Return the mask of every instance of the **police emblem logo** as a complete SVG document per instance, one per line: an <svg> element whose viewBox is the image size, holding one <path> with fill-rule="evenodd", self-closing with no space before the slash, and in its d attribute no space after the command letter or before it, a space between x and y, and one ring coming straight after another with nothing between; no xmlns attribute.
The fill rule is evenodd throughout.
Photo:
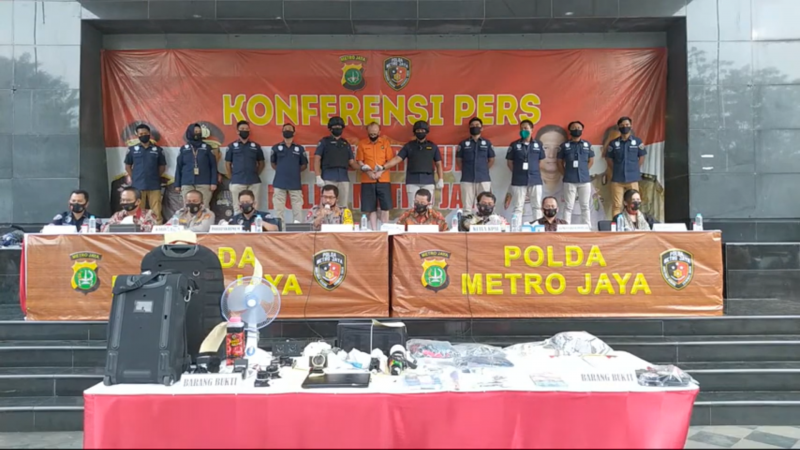
<svg viewBox="0 0 800 450"><path fill-rule="evenodd" d="M521 144L516 144L516 148L519 149L521 149Z"/></svg>
<svg viewBox="0 0 800 450"><path fill-rule="evenodd" d="M281 145L279 145L277 149L280 151L284 150L283 149L283 146Z"/></svg>
<svg viewBox="0 0 800 450"><path fill-rule="evenodd" d="M621 147L620 146L620 142L617 140L618 141L614 141L614 146L617 148Z"/></svg>
<svg viewBox="0 0 800 450"><path fill-rule="evenodd" d="M325 290L332 291L339 287L345 279L346 275L346 257L343 253L333 250L323 250L313 255L314 273L314 278L319 285Z"/></svg>
<svg viewBox="0 0 800 450"><path fill-rule="evenodd" d="M470 142L468 141L467 140L464 144L465 147L469 147L470 146Z"/></svg>
<svg viewBox="0 0 800 450"><path fill-rule="evenodd" d="M636 146L637 144L636 145L636 140L632 140L631 143L631 145Z"/></svg>
<svg viewBox="0 0 800 450"><path fill-rule="evenodd" d="M481 140L481 145L487 145L485 140L483 140L482 142Z"/></svg>
<svg viewBox="0 0 800 450"><path fill-rule="evenodd" d="M389 86L396 91L400 91L409 83L411 75L411 64L410 60L404 57L392 57L384 60L384 79Z"/></svg>
<svg viewBox="0 0 800 450"><path fill-rule="evenodd" d="M235 146L233 147L239 147L239 143L237 142L236 141L233 145Z"/></svg>
<svg viewBox="0 0 800 450"><path fill-rule="evenodd" d="M365 87L364 70L364 66L367 61L366 57L355 55L346 55L339 58L343 65L341 83L344 88L351 91L357 91L362 89Z"/></svg>
<svg viewBox="0 0 800 450"><path fill-rule="evenodd" d="M255 143L252 143L250 144L252 148L255 148L256 147Z"/></svg>
<svg viewBox="0 0 800 450"><path fill-rule="evenodd" d="M97 262L102 259L102 255L94 252L78 252L70 255L70 259L74 262L72 268L73 272L71 280L71 287L75 290L84 294L88 294L95 291L99 288L100 284L98 273L99 268Z"/></svg>
<svg viewBox="0 0 800 450"><path fill-rule="evenodd" d="M535 142L534 143L534 148L539 148L539 144Z"/></svg>
<svg viewBox="0 0 800 450"><path fill-rule="evenodd" d="M664 279L667 284L674 289L679 290L683 289L689 285L693 279L694 269L694 259L692 253L679 249L671 249L660 254L661 266L661 272Z"/></svg>
<svg viewBox="0 0 800 450"><path fill-rule="evenodd" d="M584 142L583 145L585 147L589 147L589 144L586 142Z"/></svg>
<svg viewBox="0 0 800 450"><path fill-rule="evenodd" d="M448 266L447 261L450 257L452 253L441 250L428 250L420 253L423 271L421 277L421 283L423 287L436 293L449 287L449 278L447 270Z"/></svg>

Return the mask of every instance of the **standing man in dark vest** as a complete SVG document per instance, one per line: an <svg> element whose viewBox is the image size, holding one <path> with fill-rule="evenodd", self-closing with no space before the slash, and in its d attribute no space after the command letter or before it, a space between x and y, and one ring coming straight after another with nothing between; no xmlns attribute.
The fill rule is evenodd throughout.
<svg viewBox="0 0 800 450"><path fill-rule="evenodd" d="M225 157L227 174L230 180L230 190L233 199L237 199L240 192L248 189L256 194L256 202L260 203L261 181L260 176L265 166L265 158L263 150L259 144L250 140L251 132L249 123L245 121L238 121L237 126L239 139L229 145ZM239 214L239 203L234 201L234 213Z"/></svg>
<svg viewBox="0 0 800 450"><path fill-rule="evenodd" d="M496 154L490 141L481 137L483 124L481 118L475 117L469 121L470 137L459 144L456 156L456 167L461 173L461 181L462 207L469 211L473 210L477 195L483 192L491 192L491 180L489 170L493 166Z"/></svg>
<svg viewBox="0 0 800 450"><path fill-rule="evenodd" d="M441 154L437 145L426 138L430 130L428 122L418 121L412 126L416 139L406 143L396 156L391 159L383 166L376 166L374 171L379 172L392 168L407 158L406 190L408 198L413 199L418 190L423 189L433 192L435 182L436 189L443 189L443 167ZM434 166L438 177L438 181L434 181Z"/></svg>
<svg viewBox="0 0 800 450"><path fill-rule="evenodd" d="M161 215L162 194L161 187L161 176L166 169L166 160L162 148L151 143L151 132L150 127L144 124L139 124L136 130L139 138L140 144L129 147L124 161L128 184L135 188L140 192L142 208L149 207L155 215L156 223L160 224L162 220Z"/></svg>
<svg viewBox="0 0 800 450"><path fill-rule="evenodd" d="M314 155L316 182L317 186L322 187L328 185L336 186L339 192L339 201L344 206L348 206L350 199L350 183L348 168L359 169L355 161L354 153L351 146L342 136L345 124L341 117L335 116L329 119L328 125L331 135L322 138L319 143Z"/></svg>

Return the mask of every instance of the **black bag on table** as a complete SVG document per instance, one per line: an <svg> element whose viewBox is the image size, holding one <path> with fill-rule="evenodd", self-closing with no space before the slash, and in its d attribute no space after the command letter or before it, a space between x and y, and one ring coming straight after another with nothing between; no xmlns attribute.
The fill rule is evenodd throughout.
<svg viewBox="0 0 800 450"><path fill-rule="evenodd" d="M163 384L168 386L180 379L182 373L189 367L190 361L187 350L186 331L186 312L194 289L193 282L181 274L156 272L138 275L118 275L113 288L113 298L108 328L107 356L104 377L104 385L127 384Z"/></svg>
<svg viewBox="0 0 800 450"><path fill-rule="evenodd" d="M188 351L193 363L196 362L201 344L215 326L223 320L220 308L220 302L225 288L223 272L218 255L208 248L201 245L176 244L158 246L145 255L141 263L141 271L180 273L195 283L197 289L192 296L192 300L188 306L186 321Z"/></svg>

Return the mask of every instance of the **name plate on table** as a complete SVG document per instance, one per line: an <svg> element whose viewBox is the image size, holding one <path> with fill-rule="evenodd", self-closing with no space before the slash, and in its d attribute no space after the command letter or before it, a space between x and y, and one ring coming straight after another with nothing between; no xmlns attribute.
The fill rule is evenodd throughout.
<svg viewBox="0 0 800 450"><path fill-rule="evenodd" d="M74 225L46 225L41 230L42 234L54 235L71 234L78 234L78 232Z"/></svg>
<svg viewBox="0 0 800 450"><path fill-rule="evenodd" d="M184 388L209 388L232 387L236 387L242 384L243 378L241 373L233 373L231 374L182 374L180 381L175 385Z"/></svg>
<svg viewBox="0 0 800 450"><path fill-rule="evenodd" d="M405 232L405 226L401 224L395 224L397 223L390 224L381 224L380 231L384 231L391 235L400 234Z"/></svg>
<svg viewBox="0 0 800 450"><path fill-rule="evenodd" d="M558 232L591 232L591 226L584 224L558 224L557 229Z"/></svg>
<svg viewBox="0 0 800 450"><path fill-rule="evenodd" d="M185 229L181 226L163 225L154 225L151 232L155 234L161 234L174 233Z"/></svg>
<svg viewBox="0 0 800 450"><path fill-rule="evenodd" d="M439 233L439 225L408 225L408 233Z"/></svg>
<svg viewBox="0 0 800 450"><path fill-rule="evenodd" d="M493 233L502 232L506 231L504 225L471 225L469 231L469 232L484 233Z"/></svg>
<svg viewBox="0 0 800 450"><path fill-rule="evenodd" d="M240 233L244 232L244 231L241 225L211 225L210 230L209 228L209 233Z"/></svg>
<svg viewBox="0 0 800 450"><path fill-rule="evenodd" d="M353 232L355 227L351 224L321 224L321 232Z"/></svg>
<svg viewBox="0 0 800 450"><path fill-rule="evenodd" d="M653 225L653 231L664 232L664 231L675 232L682 232L687 231L686 224L682 223L657 223Z"/></svg>

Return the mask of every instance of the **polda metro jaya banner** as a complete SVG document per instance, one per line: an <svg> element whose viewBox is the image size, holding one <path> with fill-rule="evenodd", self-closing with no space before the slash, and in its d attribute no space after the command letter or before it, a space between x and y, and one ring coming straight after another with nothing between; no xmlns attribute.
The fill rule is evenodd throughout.
<svg viewBox="0 0 800 450"><path fill-rule="evenodd" d="M388 237L385 233L209 234L198 235L198 242L218 254L226 284L253 274L256 260L262 264L264 279L273 284L281 296L280 318L413 317L616 317L721 315L723 306L721 234L717 231L682 233L527 233L505 234L469 233L407 234ZM156 234L44 235L28 234L25 241L24 292L28 320L107 320L110 309L114 282L118 275L141 273L140 260L164 239Z"/></svg>
<svg viewBox="0 0 800 450"><path fill-rule="evenodd" d="M136 144L135 125L144 122L151 126L154 138L166 151L168 167L164 177L165 189L172 183L178 148L184 144L184 133L189 123L202 123L206 142L223 154L236 138L236 122L243 119L252 123L251 139L263 146L267 160L273 146L281 141L281 124L292 123L297 127L295 142L304 145L311 156L320 138L328 134L327 119L338 114L348 124L343 136L354 145L366 135L365 125L377 121L397 152L413 135L410 127L417 120L427 120L431 126L430 140L438 144L444 154L445 188L436 193L436 206L446 213L461 206L459 181L461 175L455 164L456 145L468 137L468 119L479 116L484 122L483 138L490 140L496 151L496 161L491 170L492 186L502 213L512 175L504 162L507 146L518 138L520 120L529 119L535 124L534 134L545 146L544 194L556 196L563 208L564 195L556 157L558 146L567 139L567 123L576 119L586 124L583 138L592 143L596 156L591 172L593 189L592 222L610 217L610 180L602 154L610 141L617 137L616 122L620 116L632 116L634 132L648 149L641 185L645 211L663 219L663 173L667 54L665 48L528 51L310 51L182 50L111 51L102 53L105 133L113 203L124 183L124 157L127 146ZM400 165L391 172L396 216L410 205L404 190L405 164ZM212 201L218 218L226 218L232 210L226 179ZM319 201L312 168L302 175L306 210ZM262 198L270 199L273 171L268 163L262 175ZM172 189L166 189L166 218L182 201ZM349 203L358 210L360 186L355 182ZM351 171L351 181L360 179Z"/></svg>

